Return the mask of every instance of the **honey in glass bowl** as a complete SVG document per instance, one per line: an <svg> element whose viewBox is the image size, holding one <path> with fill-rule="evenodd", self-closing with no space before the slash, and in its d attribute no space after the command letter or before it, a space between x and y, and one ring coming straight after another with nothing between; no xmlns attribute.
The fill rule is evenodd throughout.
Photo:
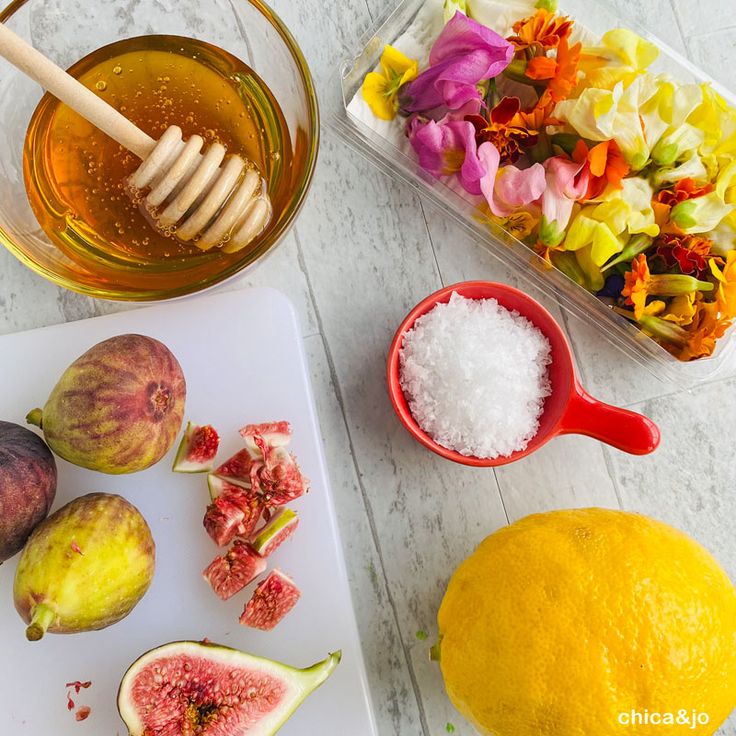
<svg viewBox="0 0 736 736"><path fill-rule="evenodd" d="M157 228L141 200L132 196L126 181L140 165L140 160L54 97L45 94L32 116L25 140L23 164L26 188L32 209L47 236L76 266L104 282L123 287L176 288L184 270L189 278L207 281L226 266L222 259L238 261L244 253L225 254L217 248L204 252L193 242L186 243ZM281 210L291 195L289 171L295 163L288 128L279 104L265 83L248 65L216 46L186 37L157 35L122 40L96 50L68 69L71 74L156 140L170 125L179 125L186 139L197 133L205 139L205 145L218 141L231 153L253 161L266 181L275 213ZM259 237L246 248L258 248Z"/></svg>

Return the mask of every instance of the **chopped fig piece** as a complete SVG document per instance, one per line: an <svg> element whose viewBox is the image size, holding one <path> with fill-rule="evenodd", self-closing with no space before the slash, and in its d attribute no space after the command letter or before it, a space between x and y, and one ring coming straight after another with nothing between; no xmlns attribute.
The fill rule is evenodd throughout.
<svg viewBox="0 0 736 736"><path fill-rule="evenodd" d="M244 440L248 449L254 458L263 457L263 445L271 447L286 447L290 443L292 434L291 428L289 423L285 421L258 424L248 424L239 431Z"/></svg>
<svg viewBox="0 0 736 736"><path fill-rule="evenodd" d="M259 490L268 506L278 506L287 504L303 495L309 488L309 481L302 475L294 456L282 448L276 448L269 453L267 463L258 471Z"/></svg>
<svg viewBox="0 0 736 736"><path fill-rule="evenodd" d="M231 493L238 492L244 489L244 486L237 485L217 476L213 472L208 475L208 487L211 499L214 500L219 497L225 497Z"/></svg>
<svg viewBox="0 0 736 736"><path fill-rule="evenodd" d="M254 459L247 449L243 449L228 459L214 471L213 475L218 478L223 479L232 484L247 488L251 488Z"/></svg>
<svg viewBox="0 0 736 736"><path fill-rule="evenodd" d="M271 631L292 609L300 598L301 593L292 580L278 569L274 569L257 587L247 604L240 618L240 624L265 631Z"/></svg>
<svg viewBox="0 0 736 736"><path fill-rule="evenodd" d="M189 421L177 451L173 467L173 472L190 473L208 472L212 469L219 446L220 440L219 435L211 425L198 426Z"/></svg>
<svg viewBox="0 0 736 736"><path fill-rule="evenodd" d="M75 718L78 723L87 719L91 713L91 708L88 706L82 706L75 712Z"/></svg>
<svg viewBox="0 0 736 736"><path fill-rule="evenodd" d="M224 556L218 556L207 568L203 574L217 595L223 600L227 600L244 588L266 569L266 560L257 553L246 543L236 539L232 546Z"/></svg>
<svg viewBox="0 0 736 736"><path fill-rule="evenodd" d="M203 521L206 531L218 546L225 546L230 543L237 534L238 529L244 518L244 513L238 506L224 498L217 498L207 509Z"/></svg>
<svg viewBox="0 0 736 736"><path fill-rule="evenodd" d="M281 508L251 539L251 545L258 554L264 557L268 557L287 539L292 536L299 523L299 519L296 512L288 508Z"/></svg>
<svg viewBox="0 0 736 736"><path fill-rule="evenodd" d="M250 537L262 516L263 508L263 503L260 497L250 495L243 489L234 486L226 494L218 497L208 506L203 523L209 535L218 546L226 546L237 536Z"/></svg>

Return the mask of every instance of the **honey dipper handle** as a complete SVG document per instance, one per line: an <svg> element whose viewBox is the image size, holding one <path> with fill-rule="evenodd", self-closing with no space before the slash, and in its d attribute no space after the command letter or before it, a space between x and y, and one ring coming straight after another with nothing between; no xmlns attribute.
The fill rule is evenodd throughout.
<svg viewBox="0 0 736 736"><path fill-rule="evenodd" d="M88 121L140 158L145 161L157 142L115 109L8 28L5 24L0 23L0 55L9 61L15 66Z"/></svg>

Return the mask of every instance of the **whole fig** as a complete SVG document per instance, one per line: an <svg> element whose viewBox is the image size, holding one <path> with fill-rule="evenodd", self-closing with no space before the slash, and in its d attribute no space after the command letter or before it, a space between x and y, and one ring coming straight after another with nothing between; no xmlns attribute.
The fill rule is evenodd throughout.
<svg viewBox="0 0 736 736"><path fill-rule="evenodd" d="M138 510L121 496L101 493L93 493L75 499L51 515L35 529L24 548L17 567L14 585L14 598L16 609L27 624L26 636L30 640L39 640L48 631L54 633L75 633L106 628L127 616L147 591L153 578L155 563L155 545L148 525Z"/></svg>
<svg viewBox="0 0 736 736"><path fill-rule="evenodd" d="M165 345L151 337L128 334L111 338L94 346L71 364L64 373L53 390L43 410L35 409L27 417L28 421L41 427L48 444L57 455L76 465L110 474L130 473L146 469L160 460L172 447L182 424L186 394L185 378L177 359Z"/></svg>
<svg viewBox="0 0 736 736"><path fill-rule="evenodd" d="M16 424L0 421L0 564L20 550L35 527L47 516L55 496L57 481L57 469L52 453L42 439L29 430Z"/></svg>

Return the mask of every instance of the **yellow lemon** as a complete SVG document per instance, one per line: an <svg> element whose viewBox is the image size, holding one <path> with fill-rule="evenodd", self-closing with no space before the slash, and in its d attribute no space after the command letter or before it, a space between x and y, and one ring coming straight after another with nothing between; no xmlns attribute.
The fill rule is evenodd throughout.
<svg viewBox="0 0 736 736"><path fill-rule="evenodd" d="M531 515L489 536L453 575L438 614L440 641L437 649L447 691L453 703L482 733L497 736L711 736L736 705L736 590L712 556L691 538L670 526L637 514L599 509L583 509Z"/></svg>

